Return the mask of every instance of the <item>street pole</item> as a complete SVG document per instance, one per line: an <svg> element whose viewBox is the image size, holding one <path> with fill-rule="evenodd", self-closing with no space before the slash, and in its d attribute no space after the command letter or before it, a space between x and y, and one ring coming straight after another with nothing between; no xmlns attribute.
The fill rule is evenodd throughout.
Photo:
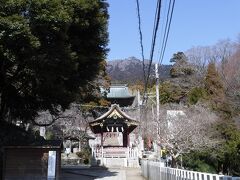
<svg viewBox="0 0 240 180"><path fill-rule="evenodd" d="M157 110L156 108L157 115L156 113L157 127L157 132L159 139L158 138L159 142L161 138L160 137L160 107L159 92L159 76L158 69L158 65L156 62L155 66L155 70L156 82L156 106ZM161 176L161 146L159 146L160 162L160 180L162 179Z"/></svg>
<svg viewBox="0 0 240 180"><path fill-rule="evenodd" d="M156 83L156 102L157 108L156 113L157 111L156 119L158 124L157 126L158 130L157 133L158 131L158 135L160 130L159 121L159 116L160 112L159 105L160 104L159 99L159 77L158 68L158 64L155 64L155 69Z"/></svg>

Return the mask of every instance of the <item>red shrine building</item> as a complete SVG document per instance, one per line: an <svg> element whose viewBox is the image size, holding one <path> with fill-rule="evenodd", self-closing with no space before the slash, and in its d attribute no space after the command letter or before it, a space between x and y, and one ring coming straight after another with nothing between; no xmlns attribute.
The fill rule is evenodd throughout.
<svg viewBox="0 0 240 180"><path fill-rule="evenodd" d="M103 165L107 167L117 166L126 167L134 167L138 166L138 148L131 146L130 136L133 131L138 125L139 121L131 117L121 110L123 106L132 104L134 97L129 94L128 89L126 85L122 86L117 86L111 86L110 91L107 98L111 99L111 101L120 104L112 104L109 110L105 113L93 121L89 123L90 127L92 131L96 136L95 145L92 149L92 155L93 157L99 165Z"/></svg>

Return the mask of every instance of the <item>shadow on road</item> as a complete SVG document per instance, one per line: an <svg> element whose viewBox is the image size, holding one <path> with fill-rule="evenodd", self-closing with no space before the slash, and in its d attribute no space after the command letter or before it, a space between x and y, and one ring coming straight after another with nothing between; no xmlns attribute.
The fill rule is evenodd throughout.
<svg viewBox="0 0 240 180"><path fill-rule="evenodd" d="M101 179L108 178L118 176L118 172L116 170L116 172L111 170L110 172L109 169L102 167L88 167L80 168L82 167L77 168L75 167L73 168L62 168L61 174L60 177L61 177L60 180L77 180L81 179L86 180L90 180Z"/></svg>

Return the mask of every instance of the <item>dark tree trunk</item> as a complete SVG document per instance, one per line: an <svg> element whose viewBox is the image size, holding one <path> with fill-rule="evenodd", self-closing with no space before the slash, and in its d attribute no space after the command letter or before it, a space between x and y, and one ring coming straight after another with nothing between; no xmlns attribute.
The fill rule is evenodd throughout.
<svg viewBox="0 0 240 180"><path fill-rule="evenodd" d="M172 168L176 168L177 166L177 160L173 155L172 157L171 166Z"/></svg>

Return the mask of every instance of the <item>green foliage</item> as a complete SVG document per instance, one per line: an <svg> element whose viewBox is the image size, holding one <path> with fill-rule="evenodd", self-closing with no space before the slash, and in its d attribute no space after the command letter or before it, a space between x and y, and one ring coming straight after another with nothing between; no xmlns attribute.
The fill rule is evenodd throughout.
<svg viewBox="0 0 240 180"><path fill-rule="evenodd" d="M59 112L59 106L63 109L67 108L69 104L77 99L81 102L88 101L89 95L96 89L96 85L90 85L89 81L93 81L100 72L105 71L104 60L106 55L108 38L107 29L107 21L108 17L107 10L107 4L101 0L72 0L68 1L58 0L33 0L29 1L17 0L3 0L0 4L0 67L1 71L0 76L0 119L21 119L27 121L34 119L38 111L48 109L51 113L55 114ZM87 90L88 95L84 94Z"/></svg>
<svg viewBox="0 0 240 180"><path fill-rule="evenodd" d="M1 122L0 120L0 128L1 126L0 135L0 150L1 152L1 147L8 145L12 146L17 145L27 145L32 144L36 142L44 140L43 139L43 138L39 136L39 132L37 133L32 132L34 131L25 131L25 129L14 125L3 121Z"/></svg>
<svg viewBox="0 0 240 180"><path fill-rule="evenodd" d="M187 59L186 55L182 52L176 52L178 53L174 53L172 59L171 57L170 62L174 62L174 63L182 61L180 62L186 62L187 60Z"/></svg>
<svg viewBox="0 0 240 180"><path fill-rule="evenodd" d="M216 133L213 138L218 142L216 147L212 149L206 149L199 151L193 151L190 153L183 155L183 164L185 168L197 171L228 174L231 175L240 176L240 132L234 123L232 119L236 113L234 107L230 105L225 96L225 89L221 77L218 73L214 63L209 63L205 79L199 79L199 77L194 76L194 69L188 64L187 59L182 52L174 54L172 61L174 64L171 73L172 78L168 81L161 84L160 89L160 99L161 103L177 103L181 102L185 103L185 98L187 98L187 102L189 105L193 105L197 103L202 103L210 106L211 110L217 114L219 118L218 126L216 128ZM204 81L204 85L200 83Z"/></svg>
<svg viewBox="0 0 240 180"><path fill-rule="evenodd" d="M183 156L183 166L187 168L188 169L196 171L212 173L216 173L217 172L216 169L214 162L212 161L210 156L209 155L210 151L201 152L195 151L197 152L192 152Z"/></svg>
<svg viewBox="0 0 240 180"><path fill-rule="evenodd" d="M168 81L163 83L160 86L160 101L162 104L169 103L179 103L181 99L184 95L185 94L184 92L179 86L172 83Z"/></svg>
<svg viewBox="0 0 240 180"><path fill-rule="evenodd" d="M194 75L195 71L193 66L188 62L187 58L183 52L179 52L175 54L174 54L172 60L171 58L171 62L175 62L174 63L170 71L171 79L162 83L160 87L160 101L162 104L169 103L181 103L179 102L186 104L189 98L192 104L193 103L198 100L198 97L196 97L196 92L190 93L190 98L188 96L189 93L196 83L196 80Z"/></svg>
<svg viewBox="0 0 240 180"><path fill-rule="evenodd" d="M219 75L217 71L214 63L210 63L208 66L207 72L204 84L205 84L205 87L209 95L213 98L224 98L224 89L223 84Z"/></svg>
<svg viewBox="0 0 240 180"><path fill-rule="evenodd" d="M88 164L90 160L91 156L91 153L89 148L85 148L81 151L76 153L79 158L83 159L84 164Z"/></svg>
<svg viewBox="0 0 240 180"><path fill-rule="evenodd" d="M218 129L221 133L223 139L225 140L219 152L218 153L223 165L223 172L226 173L231 174L236 176L240 176L240 133L239 129L237 129L235 125L230 122L226 123L219 124Z"/></svg>
<svg viewBox="0 0 240 180"><path fill-rule="evenodd" d="M199 100L204 99L208 98L207 97L207 94L205 89L200 87L194 87L188 94L188 102L191 106L192 105L196 104Z"/></svg>
<svg viewBox="0 0 240 180"><path fill-rule="evenodd" d="M172 78L174 78L182 76L188 76L194 74L194 72L195 72L193 68L188 62L187 58L183 52L177 52L177 53L173 55L173 57L170 61L170 62L174 62L174 64L170 71L170 74Z"/></svg>
<svg viewBox="0 0 240 180"><path fill-rule="evenodd" d="M190 153L184 155L183 158L184 167L188 168L189 169L198 171L214 173L220 173L237 176L240 176L240 130L236 129L235 125L229 122L227 123L218 125L217 130L222 133L221 134L223 141L219 144L217 148L211 149L206 149L202 151L193 151Z"/></svg>
<svg viewBox="0 0 240 180"><path fill-rule="evenodd" d="M46 140L54 140L55 138L54 133L51 131L46 131Z"/></svg>
<svg viewBox="0 0 240 180"><path fill-rule="evenodd" d="M232 108L226 98L225 93L225 89L221 78L217 71L214 63L210 63L208 66L207 73L204 82L205 88L209 98L210 104L212 109L217 112L222 119L226 119L227 120L232 118L234 112L234 108Z"/></svg>
<svg viewBox="0 0 240 180"><path fill-rule="evenodd" d="M83 163L85 164L89 164L89 159L84 159Z"/></svg>

